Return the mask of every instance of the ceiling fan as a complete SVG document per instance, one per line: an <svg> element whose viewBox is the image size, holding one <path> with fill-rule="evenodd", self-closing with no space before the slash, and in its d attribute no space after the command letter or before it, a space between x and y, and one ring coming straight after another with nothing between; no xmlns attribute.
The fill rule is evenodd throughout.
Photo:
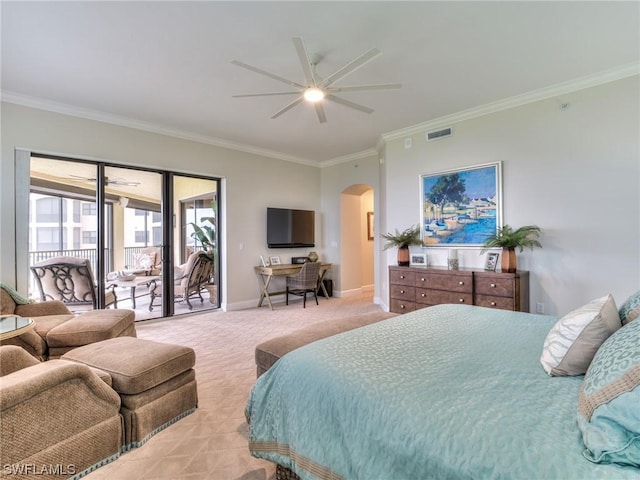
<svg viewBox="0 0 640 480"><path fill-rule="evenodd" d="M109 177L105 177L105 185L127 186L134 187L140 185L140 182L128 181L123 178L118 178L110 179ZM78 176L72 174L68 176L83 181L95 183L97 179L96 177L88 177Z"/></svg>
<svg viewBox="0 0 640 480"><path fill-rule="evenodd" d="M233 98L285 95L299 95L296 99L275 113L270 118L275 119L306 100L313 103L318 119L322 123L326 123L326 117L321 100L327 100L369 114L375 110L344 99L336 95L337 93L401 88L401 84L382 84L347 86L338 87L333 84L346 77L376 58L382 54L377 48L372 48L327 77L323 79L316 74L315 68L321 57L317 55L310 56L307 51L302 38L294 37L293 42L300 61L305 78L305 84L299 83L236 60L232 60L233 64L279 81L296 88L296 91L259 93L239 95L234 95Z"/></svg>

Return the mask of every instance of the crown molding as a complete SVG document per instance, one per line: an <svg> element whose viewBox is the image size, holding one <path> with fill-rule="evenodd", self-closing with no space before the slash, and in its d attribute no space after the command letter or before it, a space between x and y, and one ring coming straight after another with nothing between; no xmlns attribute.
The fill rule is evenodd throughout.
<svg viewBox="0 0 640 480"><path fill-rule="evenodd" d="M319 162L253 146L236 143L213 137L175 130L149 123L96 111L2 90L2 101L29 107L140 130L195 142L318 168L325 168L379 154L385 143L391 141L467 120L580 90L619 80L640 74L640 63L632 62L615 68L512 97L476 107L394 131L381 134L378 138L375 148Z"/></svg>
<svg viewBox="0 0 640 480"><path fill-rule="evenodd" d="M304 158L284 154L280 152L232 142L218 138L171 129L150 123L97 111L73 106L36 97L28 96L9 91L2 90L1 101L28 107L115 125L167 136L242 152L314 167L319 167L318 162Z"/></svg>
<svg viewBox="0 0 640 480"><path fill-rule="evenodd" d="M421 133L456 123L546 99L593 87L640 74L640 63L634 62L608 70L551 86L523 94L506 98L501 100L452 114L398 130L382 134L381 137L383 142L394 140Z"/></svg>
<svg viewBox="0 0 640 480"><path fill-rule="evenodd" d="M351 154L320 162L320 167L323 168L333 166L339 164L346 163L351 161L358 160L369 157L378 155L378 151L375 149L368 149L363 151L362 151Z"/></svg>

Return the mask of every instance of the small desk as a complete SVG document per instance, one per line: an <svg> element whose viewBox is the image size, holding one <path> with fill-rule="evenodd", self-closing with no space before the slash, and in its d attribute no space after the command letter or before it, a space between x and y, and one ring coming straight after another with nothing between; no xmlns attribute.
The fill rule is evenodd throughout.
<svg viewBox="0 0 640 480"><path fill-rule="evenodd" d="M264 299L266 299L270 308L273 310L273 306L271 302L270 295L284 294L286 291L279 291L269 292L268 289L271 279L275 276L284 276L297 274L304 264L279 264L281 265L261 266L254 267L255 271L258 275L261 283L262 292L258 303L258 307L261 307ZM326 272L332 268L332 264L328 263L321 263L319 274L319 284L326 298L330 298L324 285L323 280Z"/></svg>
<svg viewBox="0 0 640 480"><path fill-rule="evenodd" d="M141 275L143 276L137 276L131 280L116 279L108 281L110 285L114 285L120 287L130 287L130 296L134 310L136 307L136 300L135 293L136 287L143 285L149 284L153 282L155 283L161 276Z"/></svg>
<svg viewBox="0 0 640 480"><path fill-rule="evenodd" d="M0 317L0 340L4 340L10 338L20 335L34 328L35 322L30 318L15 316Z"/></svg>

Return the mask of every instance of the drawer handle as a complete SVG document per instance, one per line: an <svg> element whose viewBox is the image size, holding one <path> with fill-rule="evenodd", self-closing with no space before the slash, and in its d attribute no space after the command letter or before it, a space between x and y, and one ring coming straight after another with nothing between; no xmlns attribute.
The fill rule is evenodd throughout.
<svg viewBox="0 0 640 480"><path fill-rule="evenodd" d="M463 298L460 298L459 301L460 303L464 303L465 302Z"/></svg>
<svg viewBox="0 0 640 480"><path fill-rule="evenodd" d="M403 294L406 292L404 290L400 290L400 293Z"/></svg>
<svg viewBox="0 0 640 480"><path fill-rule="evenodd" d="M495 283L491 283L490 286L492 288L496 288L496 284Z"/></svg>
<svg viewBox="0 0 640 480"><path fill-rule="evenodd" d="M464 285L465 283L463 281L459 281L459 285Z"/></svg>
<svg viewBox="0 0 640 480"><path fill-rule="evenodd" d="M423 278L422 276L421 281L424 282L425 280L424 276Z"/></svg>
<svg viewBox="0 0 640 480"><path fill-rule="evenodd" d="M405 305L401 304L400 307L400 309L405 309Z"/></svg>
<svg viewBox="0 0 640 480"><path fill-rule="evenodd" d="M406 277L404 275L400 275L400 278L403 279Z"/></svg>
<svg viewBox="0 0 640 480"><path fill-rule="evenodd" d="M427 294L423 293L420 295L424 298L427 296L425 295Z"/></svg>
<svg viewBox="0 0 640 480"><path fill-rule="evenodd" d="M496 302L491 302L491 306L496 306Z"/></svg>

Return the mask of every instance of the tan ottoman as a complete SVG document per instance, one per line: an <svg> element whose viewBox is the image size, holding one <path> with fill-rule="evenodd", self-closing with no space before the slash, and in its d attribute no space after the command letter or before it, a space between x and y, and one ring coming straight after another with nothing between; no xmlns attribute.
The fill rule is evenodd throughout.
<svg viewBox="0 0 640 480"><path fill-rule="evenodd" d="M195 352L188 347L129 337L119 337L80 347L66 353L62 358L82 363L108 372L112 378L112 388L120 395L122 402L120 411L124 419L124 451L140 446L156 433L194 411L197 406L197 388L194 369L195 361Z"/></svg>
<svg viewBox="0 0 640 480"><path fill-rule="evenodd" d="M45 339L48 346L48 359L58 358L67 352L75 348L113 338L125 336L136 337L135 323L135 311L126 309L106 309L89 311L74 317L58 325L46 332Z"/></svg>

